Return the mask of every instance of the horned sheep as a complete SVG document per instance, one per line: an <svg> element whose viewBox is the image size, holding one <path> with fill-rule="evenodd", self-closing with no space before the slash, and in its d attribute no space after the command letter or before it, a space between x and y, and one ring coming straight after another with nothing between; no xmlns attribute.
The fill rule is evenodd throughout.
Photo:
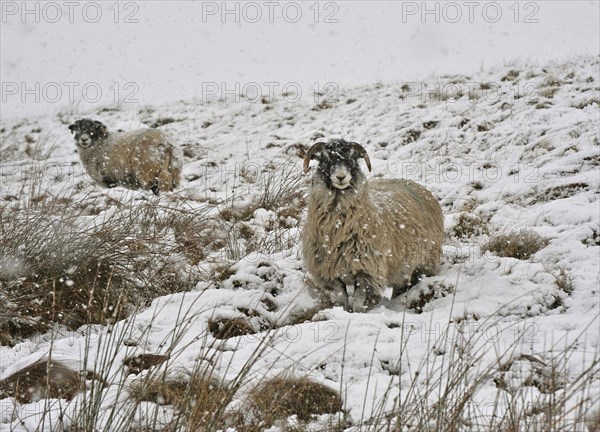
<svg viewBox="0 0 600 432"><path fill-rule="evenodd" d="M327 143L319 142L308 149L304 159L304 173L308 172L310 161L314 159L318 164L309 189L307 218L302 234L302 248L305 265L319 291L328 304L341 305L354 311L365 311L377 305L382 299L383 289L387 286L392 287L394 296L400 295L421 274L431 275L439 272L442 244L444 233L442 211L437 199L425 188L412 181L399 179L379 180L367 180L359 165L359 159L363 158L370 172L371 168L370 159L365 149L359 144L335 138ZM349 300L347 286L354 287L353 302Z"/></svg>
<svg viewBox="0 0 600 432"><path fill-rule="evenodd" d="M162 131L148 128L125 132L109 132L106 126L99 121L88 119L80 119L68 127L75 136L75 140L81 160L88 174L98 183L105 187L124 186L131 189L151 190L156 196L162 191L171 191L179 185L181 174L183 157L180 148L170 141Z"/></svg>

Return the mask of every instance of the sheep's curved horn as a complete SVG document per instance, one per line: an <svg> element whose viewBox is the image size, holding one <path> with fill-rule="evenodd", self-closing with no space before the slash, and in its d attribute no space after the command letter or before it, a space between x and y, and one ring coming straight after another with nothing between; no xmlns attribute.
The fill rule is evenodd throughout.
<svg viewBox="0 0 600 432"><path fill-rule="evenodd" d="M305 156L304 161L304 173L307 173L309 169L309 164L315 154L323 149L323 146L325 146L325 142L318 142L309 148Z"/></svg>
<svg viewBox="0 0 600 432"><path fill-rule="evenodd" d="M351 142L352 147L359 155L360 156L364 158L367 167L369 171L370 173L371 171L371 164L370 159L366 151L363 146L355 142Z"/></svg>

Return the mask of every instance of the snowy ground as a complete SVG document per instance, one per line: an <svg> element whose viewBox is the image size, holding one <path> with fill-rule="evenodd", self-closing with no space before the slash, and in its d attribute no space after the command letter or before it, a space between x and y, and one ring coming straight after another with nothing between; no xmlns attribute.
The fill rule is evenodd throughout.
<svg viewBox="0 0 600 432"><path fill-rule="evenodd" d="M306 97L295 103L283 98L254 102L230 100L201 101L192 99L166 105L133 108L123 105L86 112L69 111L50 116L16 119L2 122L1 203L31 200L37 192L97 202L100 217L109 213L115 200L132 206L153 199L149 194L121 189L103 190L93 185L80 165L67 125L84 116L101 120L111 129L131 129L158 123L184 147L186 158L182 186L173 194L164 194L159 201L197 211L217 201L240 209L257 199L269 178L288 181L301 178L301 148L321 138L343 137L363 144L371 156L374 177L411 177L429 188L442 202L448 234L441 274L426 279L402 297L388 301L366 314L352 314L337 308L323 310L310 321L292 324L292 317L316 305L308 290L297 239L304 215L286 220L285 243L277 252L257 251L238 259L230 276L217 283L206 278L212 268L229 257L219 249L197 264L175 256L180 267L195 284L193 291L156 299L148 309L115 326L109 339L106 328L95 326L69 333L60 329L10 347L0 347L0 380L52 352L53 357L77 368L102 363L94 357L115 343L113 360L101 373L109 383L102 409L109 411L114 401L125 396L116 394L116 384L128 379L120 362L131 354L177 352L169 366L174 370L191 369L197 359L218 346L220 361L214 372L232 380L263 341L266 332L232 338L218 345L207 329L209 319L244 316L240 309L254 309L256 322L278 323L267 348L252 367L251 380L284 373L308 375L342 392L345 406L355 424L394 407L394 398L412 386L424 389L455 365L470 363L467 381L491 370L472 397L473 408L485 419L504 402L497 400L499 378L510 388L527 388L521 403L530 404L551 396L525 381L536 373L532 357L548 365L555 363L566 386L600 357L599 302L600 298L599 153L600 127L599 58L583 57L567 61L543 64L515 63L473 75L440 75L421 82L404 82L340 89L334 99ZM528 227L550 241L547 246L527 260L500 258L479 248L491 235ZM8 399L0 400L0 430L36 430L45 401L21 406ZM486 220L489 232L459 238L451 234L461 212ZM259 238L266 238L278 222L273 210L257 209L247 221ZM580 397L588 397L596 410L600 409L600 376L597 369ZM573 290L567 293L556 285L556 277L562 269L572 275ZM76 403L61 402L61 409L71 415ZM60 409L56 403L46 416L56 421ZM190 327L177 341L173 335L186 324ZM15 409L24 423L21 427L14 419ZM28 188L35 177L41 182L34 188ZM498 362L510 365L500 371Z"/></svg>

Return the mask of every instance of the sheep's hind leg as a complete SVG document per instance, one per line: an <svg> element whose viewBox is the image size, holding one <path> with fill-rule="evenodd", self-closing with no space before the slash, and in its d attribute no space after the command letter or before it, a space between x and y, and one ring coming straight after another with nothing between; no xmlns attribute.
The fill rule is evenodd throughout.
<svg viewBox="0 0 600 432"><path fill-rule="evenodd" d="M392 299L397 297L406 292L410 289L411 285L412 284L405 284L403 285L393 285L392 288L393 288L392 295Z"/></svg>
<svg viewBox="0 0 600 432"><path fill-rule="evenodd" d="M438 273L440 265L439 262L439 258L436 257L436 261L416 268L411 275L410 279L404 284L394 284L393 289L392 298L395 298L404 293L417 284L421 281L423 276L427 277L432 276Z"/></svg>
<svg viewBox="0 0 600 432"><path fill-rule="evenodd" d="M363 273L358 273L355 279L355 283L353 308L353 312L364 312L379 304L382 298L381 289L379 286L370 275Z"/></svg>
<svg viewBox="0 0 600 432"><path fill-rule="evenodd" d="M392 285L393 290L392 294L392 298L395 298L406 292L411 288L417 284L421 279L421 275L424 273L419 270L415 270L417 271L413 272L410 278L405 280L405 283L397 284Z"/></svg>

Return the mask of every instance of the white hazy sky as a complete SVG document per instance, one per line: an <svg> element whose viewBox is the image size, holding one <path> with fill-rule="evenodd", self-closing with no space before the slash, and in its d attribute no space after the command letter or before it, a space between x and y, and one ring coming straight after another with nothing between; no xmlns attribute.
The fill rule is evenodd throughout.
<svg viewBox="0 0 600 432"><path fill-rule="evenodd" d="M269 82L278 82L273 94L280 97L283 86L290 83L305 94L312 92L311 83L333 82L341 86L371 83L377 81L410 81L424 78L432 73L466 73L517 59L539 61L566 59L579 54L600 54L600 1L544 1L368 2L364 1L312 2L196 2L186 1L86 2L39 2L1 1L1 69L2 95L0 116L4 119L31 114L51 114L74 105L82 110L128 97L143 105L173 100L205 97L210 90L221 96L221 91L249 88L248 83L258 83L262 91L269 92ZM98 89L103 96L96 103Z"/></svg>

